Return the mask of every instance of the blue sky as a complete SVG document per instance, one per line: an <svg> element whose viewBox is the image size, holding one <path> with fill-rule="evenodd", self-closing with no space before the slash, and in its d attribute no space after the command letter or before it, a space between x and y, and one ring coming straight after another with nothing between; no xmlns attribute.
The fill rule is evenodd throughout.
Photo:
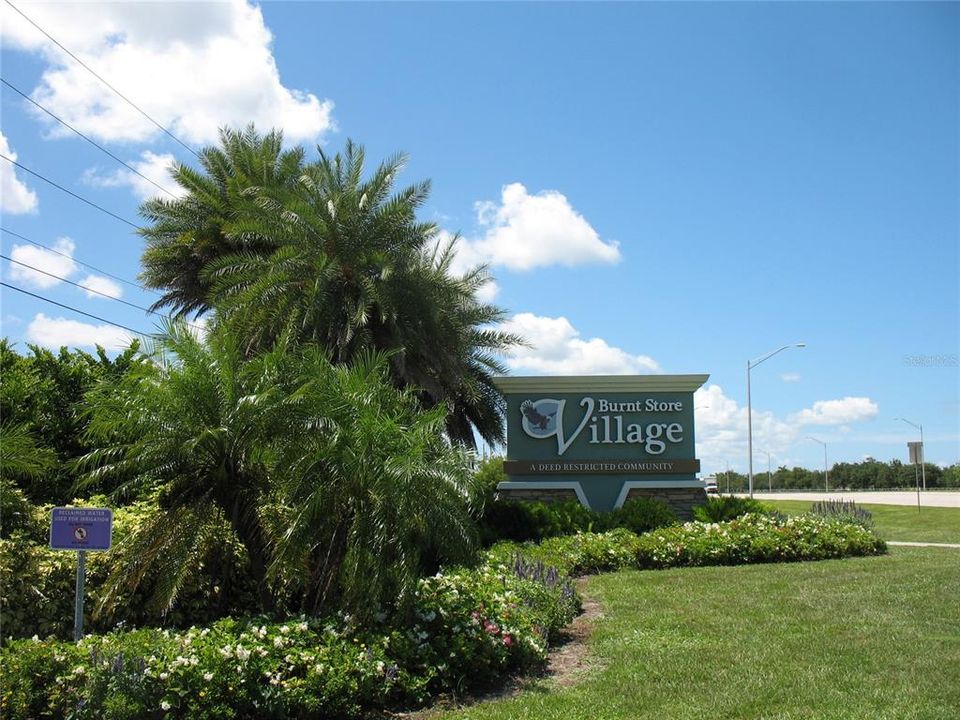
<svg viewBox="0 0 960 720"><path fill-rule="evenodd" d="M515 374L706 372L712 376L698 398L698 453L707 471L746 467L745 362L788 343L806 342L807 348L782 352L753 371L755 446L772 452L774 464L822 466L822 447L806 437L827 441L830 461L902 458L916 432L896 416L924 424L928 460L948 464L960 459L958 384L960 245L960 8L956 3L584 4L243 3L14 4L194 148L212 141L220 124L283 126L290 141L337 151L348 137L364 144L372 160L403 149L411 158L400 184L431 177L434 191L423 216L462 236L461 262L491 262L497 283L487 291L536 346L509 360ZM45 253L5 232L2 253L143 306L152 296L76 264L83 261L114 275L134 280L142 245L132 229L3 162L3 227L71 255L73 260ZM173 158L190 164L193 156L147 123L4 5L2 76L164 186L166 164ZM2 87L2 153L133 222L144 192L113 160L37 113L8 87ZM78 345L123 341L117 329L3 288L2 333L18 342ZM155 324L145 313L2 261L3 281L129 327L149 332Z"/></svg>

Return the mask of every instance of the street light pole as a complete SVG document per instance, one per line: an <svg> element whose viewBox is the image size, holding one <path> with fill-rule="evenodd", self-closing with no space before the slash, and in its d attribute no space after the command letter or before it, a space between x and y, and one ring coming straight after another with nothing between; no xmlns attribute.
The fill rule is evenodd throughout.
<svg viewBox="0 0 960 720"><path fill-rule="evenodd" d="M824 461L825 483L825 492L829 492L828 472L827 449L827 444L823 441L808 436L807 440L808 439L818 443L822 445L824 449Z"/></svg>
<svg viewBox="0 0 960 720"><path fill-rule="evenodd" d="M750 497L753 498L753 456L752 433L752 410L751 387L751 370L763 362L786 349L795 348L802 348L806 347L805 343L797 343L790 345L786 345L768 353L755 360L747 360L747 393L748 415L748 446L749 490Z"/></svg>
<svg viewBox="0 0 960 720"><path fill-rule="evenodd" d="M925 449L922 424L916 424L904 418L894 418L900 420L920 430L920 459L922 483L923 490L926 491L925 470Z"/></svg>

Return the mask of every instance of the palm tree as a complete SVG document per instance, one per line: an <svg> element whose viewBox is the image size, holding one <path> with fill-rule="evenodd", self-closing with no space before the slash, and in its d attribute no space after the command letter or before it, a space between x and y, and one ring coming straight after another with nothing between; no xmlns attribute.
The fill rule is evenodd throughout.
<svg viewBox="0 0 960 720"><path fill-rule="evenodd" d="M446 428L449 438L472 447L475 430L491 444L503 441L502 399L491 378L505 371L497 357L521 340L494 328L504 317L503 310L477 300L477 291L491 279L482 266L460 277L451 274L452 243L438 248L439 230L434 224L417 222L416 212L429 195L429 182L423 182L392 194L393 181L404 165L403 155L387 159L365 181L363 148L348 141L344 153L330 157L321 151L319 161L307 164L275 155L276 145L249 133L223 137L224 150L204 150L204 157L241 156L247 165L280 167L283 171L260 173L261 184L251 184L255 174L244 170L233 177L233 165L220 161L214 168L228 172L205 179L178 172L177 179L188 192L184 200L148 202L144 212L155 223L144 231L148 241L143 278L151 285L168 291L157 305L168 304L180 313L213 308L243 336L249 354L268 348L282 336L327 347L333 362L349 361L369 349L390 352L393 381L400 387L417 386L425 407L443 406L448 410ZM183 248L199 247L183 261ZM200 217L208 225L190 230Z"/></svg>
<svg viewBox="0 0 960 720"><path fill-rule="evenodd" d="M301 611L318 614L341 606L353 614L370 617L378 608L403 607L412 599L426 554L434 554L448 563L468 560L476 542L473 516L483 499L466 453L450 446L443 438L444 412L442 407L423 413L413 392L396 390L390 381L388 364L381 355L362 354L352 365L331 365L324 350L312 345L297 360L299 375L283 414L291 424L279 454L277 495L272 515L276 539L275 573L301 600Z"/></svg>
<svg viewBox="0 0 960 720"><path fill-rule="evenodd" d="M302 171L304 153L301 147L283 151L281 133L273 132L261 137L250 124L244 131L220 130L220 147L206 147L199 152L202 173L182 163L176 163L171 173L174 180L185 192L184 197L177 199L158 198L147 201L141 207L141 214L152 223L142 233L146 239L141 279L146 286L162 290L163 294L151 309L168 309L178 316L198 314L210 309L208 298L210 288L203 271L215 259L238 252L265 253L274 249L269 237L227 232L226 228L238 204L243 204L251 191L266 186L278 191L293 184Z"/></svg>
<svg viewBox="0 0 960 720"><path fill-rule="evenodd" d="M265 353L248 362L230 332L211 333L205 343L193 335L184 323L172 323L158 339L154 355L141 359L116 386L96 388L89 396L91 409L87 440L97 448L79 461L87 484L116 479L122 481L114 495L122 497L156 494L161 511L132 537L113 578L115 585L136 586L150 570L161 569L155 605L169 608L183 582L196 568L196 562L222 531L232 531L245 548L262 610L271 611L276 603L266 576L270 560L269 545L261 517L261 500L269 486L272 457L270 439L275 436L277 415L268 410L281 400L277 390L281 352Z"/></svg>
<svg viewBox="0 0 960 720"><path fill-rule="evenodd" d="M156 495L159 509L119 550L102 611L149 577L154 584L153 607L167 610L210 547L231 531L245 548L263 612L282 609L277 596L296 599L303 611L322 612L339 606L362 615L410 596L425 552L433 551L449 561L466 559L474 544L472 513L479 498L466 454L449 446L440 433L445 419L443 408L424 413L412 391L399 391L390 382L385 357L363 354L352 365L332 365L323 347L279 345L249 359L226 325L219 326L202 342L179 321L158 338L156 352L135 365L117 387L92 391L89 439L100 447L81 460L89 483L120 476L124 481L116 495Z"/></svg>

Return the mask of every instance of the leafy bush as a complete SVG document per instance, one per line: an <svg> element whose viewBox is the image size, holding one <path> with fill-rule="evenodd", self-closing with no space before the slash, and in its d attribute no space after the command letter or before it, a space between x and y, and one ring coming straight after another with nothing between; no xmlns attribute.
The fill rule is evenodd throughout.
<svg viewBox="0 0 960 720"><path fill-rule="evenodd" d="M782 518L753 513L726 523L690 522L678 527L658 530L640 537L637 542L636 563L642 568L662 568L682 566L727 565L750 563L811 560L878 554L887 551L885 542L864 527L839 520L810 515Z"/></svg>
<svg viewBox="0 0 960 720"><path fill-rule="evenodd" d="M488 562L505 564L518 554L557 568L561 571L573 575L622 569L633 565L637 545L638 535L628 530L621 528L602 533L587 532L545 539L540 544L503 542L491 547L487 554Z"/></svg>
<svg viewBox="0 0 960 720"><path fill-rule="evenodd" d="M679 523L679 519L673 508L662 502L648 497L638 497L626 501L623 506L607 514L605 519L607 528L625 528L635 533L640 534L662 527L674 525Z"/></svg>
<svg viewBox="0 0 960 720"><path fill-rule="evenodd" d="M438 692L461 692L481 688L505 672L543 663L550 635L573 618L580 602L567 578L523 561L438 575L419 581L412 623L404 627L377 625L359 628L350 617L270 623L259 620L221 620L208 627L177 632L154 629L90 636L77 645L58 641L19 640L0 651L3 691L0 716L16 719L42 716L115 719L154 718L269 718L358 717L371 710L421 704Z"/></svg>
<svg viewBox="0 0 960 720"><path fill-rule="evenodd" d="M527 541L534 541L556 536L591 530L598 519L599 514L584 507L579 501L574 500L553 503L505 501L498 501L487 507L482 523L482 534L487 544L500 540Z"/></svg>
<svg viewBox="0 0 960 720"><path fill-rule="evenodd" d="M625 528L638 533L678 523L677 515L668 505L655 499L642 497L629 500L621 508L608 512L597 512L585 507L575 500L552 503L533 502L499 501L487 507L481 526L483 538L488 545L501 540L508 540L517 542L532 541L583 532L604 531L620 528Z"/></svg>
<svg viewBox="0 0 960 720"><path fill-rule="evenodd" d="M858 507L854 501L845 501L837 499L815 502L811 508L811 513L821 516L836 519L861 525L866 528L872 529L874 525L872 513L864 508Z"/></svg>
<svg viewBox="0 0 960 720"><path fill-rule="evenodd" d="M750 513L767 513L771 510L762 503L752 498L747 498L730 495L709 498L707 503L694 507L694 519L703 522L724 522L732 520Z"/></svg>
<svg viewBox="0 0 960 720"><path fill-rule="evenodd" d="M735 520L723 523L690 522L680 526L673 526L638 535L625 529L617 529L604 533L587 533L547 539L538 544L503 542L491 547L487 554L488 562L505 563L518 553L573 574L617 570L631 567L652 568L705 565L726 565L765 562L812 560L885 553L886 544L868 529L841 519L830 519L812 515L788 517L759 514L749 514Z"/></svg>
<svg viewBox="0 0 960 720"><path fill-rule="evenodd" d="M133 626L149 624L176 627L208 622L230 614L250 614L255 607L252 583L246 570L246 560L239 544L228 536L204 555L194 559L198 572L179 588L176 605L170 609L154 607L147 602L159 577L149 574L135 592L125 592L116 598L111 611L100 611L113 563L121 556L124 540L148 522L156 511L150 502L145 501L114 509L113 549L108 552L88 552L86 567L86 630L106 631L121 623ZM50 506L31 506L24 509L20 522L9 538L0 540L0 574L5 579L0 597L0 633L4 639L34 636L69 638L72 631L77 556L75 552L51 550L47 543ZM103 506L108 503L100 496L84 504Z"/></svg>

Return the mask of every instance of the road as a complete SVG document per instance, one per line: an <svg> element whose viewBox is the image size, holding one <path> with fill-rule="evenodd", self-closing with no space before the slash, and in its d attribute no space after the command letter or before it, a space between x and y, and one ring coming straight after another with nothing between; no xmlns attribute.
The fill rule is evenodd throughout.
<svg viewBox="0 0 960 720"><path fill-rule="evenodd" d="M761 500L767 499L776 500L806 500L812 502L825 499L833 499L852 500L859 504L917 505L917 491L880 491L874 492L864 491L812 492L762 492L754 491L754 498ZM960 508L960 491L920 491L920 506Z"/></svg>

